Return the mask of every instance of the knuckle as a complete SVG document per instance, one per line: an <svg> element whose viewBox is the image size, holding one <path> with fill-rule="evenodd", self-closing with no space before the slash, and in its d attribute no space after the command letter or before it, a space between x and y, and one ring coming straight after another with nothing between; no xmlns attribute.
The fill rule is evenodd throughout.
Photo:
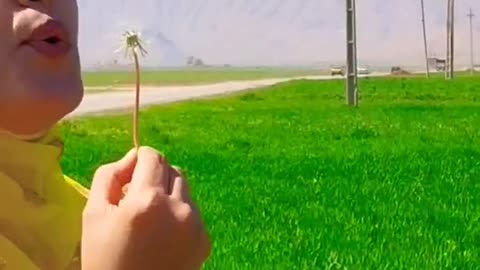
<svg viewBox="0 0 480 270"><path fill-rule="evenodd" d="M96 170L95 177L101 177L110 176L114 175L113 165L111 164L106 164L101 166Z"/></svg>
<svg viewBox="0 0 480 270"><path fill-rule="evenodd" d="M154 149L150 147L146 146L140 146L138 150L138 154L141 155L149 157L155 157L159 156L159 153Z"/></svg>
<svg viewBox="0 0 480 270"><path fill-rule="evenodd" d="M147 153L149 152L151 148L146 146L140 146L138 149L138 153L141 154Z"/></svg>
<svg viewBox="0 0 480 270"><path fill-rule="evenodd" d="M161 161L166 161L165 157L163 157L161 153L155 149L147 146L143 146L138 148L138 155L140 155L147 159L154 161L158 163L167 163L165 162L158 162Z"/></svg>
<svg viewBox="0 0 480 270"><path fill-rule="evenodd" d="M157 211L157 208L162 205L165 201L166 196L156 189L151 189L153 190L145 191L142 196L142 197L138 199L137 204L138 202L137 206L139 213L148 213L152 211Z"/></svg>
<svg viewBox="0 0 480 270"><path fill-rule="evenodd" d="M142 196L138 196L129 200L128 207L129 219L134 223L141 226L148 225L153 220L157 219L162 212L162 208L165 208L167 201L167 197L160 192L152 190L153 191L146 191L142 192Z"/></svg>
<svg viewBox="0 0 480 270"><path fill-rule="evenodd" d="M195 217L193 208L188 204L184 203L183 204L179 206L176 212L176 216L179 223L184 225L186 226L190 226L194 225L195 221Z"/></svg>

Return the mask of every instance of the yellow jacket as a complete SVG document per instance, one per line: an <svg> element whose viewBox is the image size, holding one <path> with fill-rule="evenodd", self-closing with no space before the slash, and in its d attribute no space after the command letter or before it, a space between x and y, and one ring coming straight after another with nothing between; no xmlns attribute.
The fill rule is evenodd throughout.
<svg viewBox="0 0 480 270"><path fill-rule="evenodd" d="M63 146L56 134L52 133L38 142L24 142L8 136L0 135L0 270L59 270L74 269L79 267L78 256L81 233L81 216L88 192L85 188L63 175L59 164Z"/></svg>

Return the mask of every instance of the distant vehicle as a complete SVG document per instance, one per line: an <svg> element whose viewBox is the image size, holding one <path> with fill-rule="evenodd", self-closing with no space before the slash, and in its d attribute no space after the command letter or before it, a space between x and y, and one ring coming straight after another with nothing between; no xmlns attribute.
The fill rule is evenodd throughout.
<svg viewBox="0 0 480 270"><path fill-rule="evenodd" d="M399 66L393 66L391 69L391 74L394 75L410 75L410 72L407 71L403 69Z"/></svg>
<svg viewBox="0 0 480 270"><path fill-rule="evenodd" d="M445 71L446 65L446 60L444 59L432 58L428 58L428 66L433 69L439 72Z"/></svg>
<svg viewBox="0 0 480 270"><path fill-rule="evenodd" d="M476 65L475 64L473 69L474 71L478 71L480 70L480 66ZM467 67L463 69L463 71L468 72L472 71L471 70L471 67Z"/></svg>
<svg viewBox="0 0 480 270"><path fill-rule="evenodd" d="M345 75L344 70L343 68L339 67L334 67L336 68L332 68L331 71L331 76L335 76L338 75L343 77Z"/></svg>
<svg viewBox="0 0 480 270"><path fill-rule="evenodd" d="M345 68L343 67L333 67L335 68L331 68L331 76L335 76L337 75L341 76L345 76ZM360 75L365 75L370 74L370 71L365 67L358 67L357 72Z"/></svg>
<svg viewBox="0 0 480 270"><path fill-rule="evenodd" d="M358 67L357 72L360 75L366 75L370 74L370 70L369 72L368 68L364 67Z"/></svg>
<svg viewBox="0 0 480 270"><path fill-rule="evenodd" d="M391 73L393 74L401 71L402 70L401 67L397 66L393 66L391 69Z"/></svg>

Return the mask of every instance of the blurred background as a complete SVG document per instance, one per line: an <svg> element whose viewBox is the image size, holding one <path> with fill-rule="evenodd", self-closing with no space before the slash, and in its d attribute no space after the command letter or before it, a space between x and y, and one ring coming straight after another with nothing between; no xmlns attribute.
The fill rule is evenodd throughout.
<svg viewBox="0 0 480 270"><path fill-rule="evenodd" d="M122 32L131 29L140 31L151 55L143 61L144 66L152 68L189 66L240 66L244 67L263 66L327 67L345 64L345 1L331 0L152 0L83 0L79 2L80 14L80 44L82 56L82 64L85 70L102 68L107 69L121 68L127 60L121 55L113 53L120 45ZM392 66L401 66L408 69L421 69L425 66L421 18L420 0L360 0L357 4L358 57L360 65L368 66L372 69L388 69ZM447 0L425 0L425 7L430 57L446 58L446 26ZM469 24L467 14L470 8L480 11L480 0L457 0L455 10L455 61L458 68L468 67L470 62ZM475 41L480 31L480 23L475 23L474 28Z"/></svg>

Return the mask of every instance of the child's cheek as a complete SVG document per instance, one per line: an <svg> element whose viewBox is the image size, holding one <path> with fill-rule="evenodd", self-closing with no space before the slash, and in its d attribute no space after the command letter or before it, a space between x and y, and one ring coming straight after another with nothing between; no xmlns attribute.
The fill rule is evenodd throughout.
<svg viewBox="0 0 480 270"><path fill-rule="evenodd" d="M6 1L0 0L0 64L0 99L5 100L7 97L12 95L15 88L10 84L11 71L15 63L15 51L17 47L16 40L13 30L13 13L6 3L11 1Z"/></svg>

